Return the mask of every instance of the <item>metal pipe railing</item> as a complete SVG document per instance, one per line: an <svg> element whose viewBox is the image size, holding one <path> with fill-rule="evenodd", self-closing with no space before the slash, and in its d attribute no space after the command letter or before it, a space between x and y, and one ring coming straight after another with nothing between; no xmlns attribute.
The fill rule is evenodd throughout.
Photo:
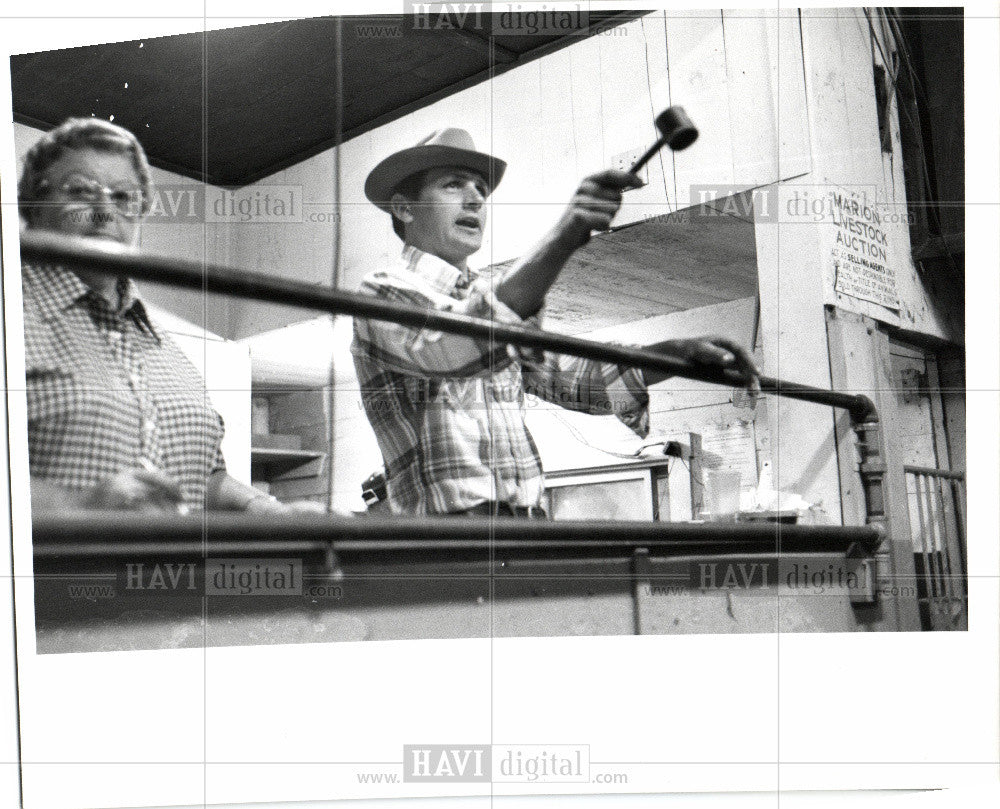
<svg viewBox="0 0 1000 809"><path fill-rule="evenodd" d="M227 295L343 315L398 322L411 327L431 329L667 373L671 375L738 388L746 383L740 374L649 350L618 346L446 312L442 312L381 300L375 297L318 286L216 264L133 252L119 246L84 243L77 239L45 232L27 231L20 235L21 260L102 271L121 277L129 277ZM879 421L872 401L864 395L841 393L769 377L760 377L761 392L847 409L855 423Z"/></svg>
<svg viewBox="0 0 1000 809"><path fill-rule="evenodd" d="M550 521L498 518L485 525L482 519L464 517L406 518L376 517L358 518L311 515L265 518L223 513L188 515L82 511L38 516L32 521L35 562L54 562L82 558L205 558L227 554L254 555L324 554L333 551L341 561L363 560L387 563L440 559L488 562L490 558L624 558L641 548L656 556L811 552L846 553L854 546L872 554L882 541L882 531L874 526L806 526L771 523L721 524ZM94 537L129 538L93 541Z"/></svg>
<svg viewBox="0 0 1000 809"><path fill-rule="evenodd" d="M434 561L480 563L488 573L497 559L637 558L649 555L676 558L742 554L833 553L874 556L884 542L887 526L877 411L869 397L831 391L768 377L760 378L762 392L847 409L859 439L860 471L866 504L867 526L804 526L769 523L747 524L589 523L495 519L486 530L482 520L471 518L392 518L284 517L265 520L232 514L166 515L88 512L37 516L32 524L35 571L70 564L76 567L115 558L200 559L223 555L258 556L294 554L316 559L328 573L336 573L341 562L385 564ZM745 379L738 373L647 350L615 346L446 312L434 311L219 265L131 252L114 246L94 245L56 234L28 232L21 234L21 255L24 260L100 271L203 291L338 314L383 320L646 369L726 386L744 386Z"/></svg>

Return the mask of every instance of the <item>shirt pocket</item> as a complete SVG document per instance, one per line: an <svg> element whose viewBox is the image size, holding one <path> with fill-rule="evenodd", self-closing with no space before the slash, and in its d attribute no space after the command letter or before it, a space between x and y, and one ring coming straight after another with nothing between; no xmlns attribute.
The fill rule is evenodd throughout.
<svg viewBox="0 0 1000 809"><path fill-rule="evenodd" d="M61 429L60 425L71 423L91 437L95 427L112 424L124 435L137 419L131 415L133 395L123 387L112 365L99 366L88 348L88 334L62 333L56 324L35 324L29 329L26 325L25 360L28 421L36 429Z"/></svg>
<svg viewBox="0 0 1000 809"><path fill-rule="evenodd" d="M28 417L29 421L43 420L62 415L78 406L81 386L74 371L72 358L63 356L59 343L50 330L36 327L26 322L25 347L25 368Z"/></svg>

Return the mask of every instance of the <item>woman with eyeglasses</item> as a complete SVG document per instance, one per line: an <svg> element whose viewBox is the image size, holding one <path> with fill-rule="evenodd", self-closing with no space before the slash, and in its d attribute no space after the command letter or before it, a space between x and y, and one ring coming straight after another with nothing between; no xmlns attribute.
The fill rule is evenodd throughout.
<svg viewBox="0 0 1000 809"><path fill-rule="evenodd" d="M26 263L22 267L31 498L34 511L80 508L185 511L191 508L276 512L298 509L237 481L227 474L220 447L223 420L208 402L202 378L169 336L150 318L133 282L103 273ZM25 227L91 240L105 240L133 248L152 201L149 163L139 141L125 128L98 119L70 119L43 136L27 153L18 188L19 210Z"/></svg>

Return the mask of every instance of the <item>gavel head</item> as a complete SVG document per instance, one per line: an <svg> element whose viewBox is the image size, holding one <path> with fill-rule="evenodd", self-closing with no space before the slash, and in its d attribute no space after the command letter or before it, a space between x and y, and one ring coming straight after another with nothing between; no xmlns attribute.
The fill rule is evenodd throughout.
<svg viewBox="0 0 1000 809"><path fill-rule="evenodd" d="M698 137L698 131L686 114L682 106L671 106L655 118L655 124L663 139L672 150L677 151L683 150L692 144Z"/></svg>

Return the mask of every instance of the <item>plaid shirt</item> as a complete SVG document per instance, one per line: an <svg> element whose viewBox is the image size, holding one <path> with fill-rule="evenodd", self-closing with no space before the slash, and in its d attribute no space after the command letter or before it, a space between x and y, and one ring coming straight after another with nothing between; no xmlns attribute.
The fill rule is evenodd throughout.
<svg viewBox="0 0 1000 809"><path fill-rule="evenodd" d="M89 289L74 273L60 267L39 267L25 264L22 269L30 474L73 489L86 489L119 472L140 467L144 459L179 483L185 503L196 508L204 507L207 477L225 466L220 447L223 431L222 419L208 402L203 379L172 340L153 327L131 281L121 280L117 287L122 305L116 313L102 296Z"/></svg>
<svg viewBox="0 0 1000 809"><path fill-rule="evenodd" d="M485 501L497 500L520 506L538 506L545 486L538 450L524 422L526 391L566 408L599 414L615 414L641 436L648 432L648 398L640 371L559 355L523 350L490 341L356 317L352 347L363 403L386 463L390 507L394 512L421 515L462 511ZM387 300L519 324L526 322L497 300L487 281L470 272L469 277L443 260L408 245L397 265L369 274L362 282L361 291ZM527 323L538 325L537 315Z"/></svg>

